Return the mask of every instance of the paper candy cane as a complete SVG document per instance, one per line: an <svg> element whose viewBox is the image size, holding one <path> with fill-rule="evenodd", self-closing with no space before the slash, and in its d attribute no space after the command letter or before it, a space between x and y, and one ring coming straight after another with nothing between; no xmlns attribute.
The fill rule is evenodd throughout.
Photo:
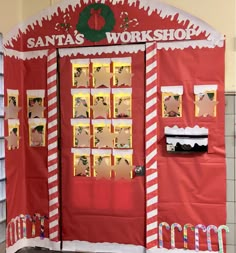
<svg viewBox="0 0 236 253"><path fill-rule="evenodd" d="M159 248L163 248L163 234L162 227L165 226L168 231L170 228L169 224L165 222L161 222L159 225Z"/></svg>
<svg viewBox="0 0 236 253"><path fill-rule="evenodd" d="M14 225L14 242L17 242L17 225L16 225L18 222L18 217L16 217L13 219Z"/></svg>
<svg viewBox="0 0 236 253"><path fill-rule="evenodd" d="M199 224L195 226L195 251L199 251L199 228L202 229L203 232L206 232L206 226L201 224Z"/></svg>
<svg viewBox="0 0 236 253"><path fill-rule="evenodd" d="M121 20L122 18L123 24L120 25L121 30L123 28L125 32L127 30L129 26L135 27L139 25L139 23L137 19L136 18L129 20L128 13L126 12L121 12L120 16Z"/></svg>
<svg viewBox="0 0 236 253"><path fill-rule="evenodd" d="M18 239L21 239L21 220L20 216L18 216L16 217L18 232Z"/></svg>
<svg viewBox="0 0 236 253"><path fill-rule="evenodd" d="M215 233L219 232L218 231L217 227L214 225L211 225L207 226L207 233L206 231L207 235L207 241L208 251L212 251L211 238L211 230L214 230Z"/></svg>
<svg viewBox="0 0 236 253"><path fill-rule="evenodd" d="M229 232L229 228L225 225L222 225L218 227L218 239L219 249L219 253L224 253L223 241L222 230L226 230L224 231Z"/></svg>
<svg viewBox="0 0 236 253"><path fill-rule="evenodd" d="M188 249L188 245L187 247L188 243L187 232L188 228L191 228L192 231L194 231L194 226L192 224L188 223L184 225L184 234L183 232L184 236L184 249Z"/></svg>
<svg viewBox="0 0 236 253"><path fill-rule="evenodd" d="M27 237L26 230L26 216L22 214L19 215L21 216L19 216L22 221L22 226L23 234L23 238L26 238Z"/></svg>
<svg viewBox="0 0 236 253"><path fill-rule="evenodd" d="M175 228L178 228L178 231L182 231L182 226L181 225L177 223L173 223L171 226L171 248L174 249L175 249Z"/></svg>
<svg viewBox="0 0 236 253"><path fill-rule="evenodd" d="M40 238L43 239L44 239L44 222L46 218L47 220L47 217L45 216L40 216Z"/></svg>
<svg viewBox="0 0 236 253"><path fill-rule="evenodd" d="M8 247L8 246L13 244L13 237L12 226L14 223L14 219L10 219L12 220L7 224L6 235L6 247ZM10 243L7 242L10 241Z"/></svg>

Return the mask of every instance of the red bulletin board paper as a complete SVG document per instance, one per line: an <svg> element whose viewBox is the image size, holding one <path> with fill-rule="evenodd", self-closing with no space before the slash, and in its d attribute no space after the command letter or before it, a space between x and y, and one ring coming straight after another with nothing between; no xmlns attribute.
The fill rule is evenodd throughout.
<svg viewBox="0 0 236 253"><path fill-rule="evenodd" d="M19 105L21 109L18 115L20 124L19 127L20 132L19 149L11 150L8 150L5 145L6 155L7 199L7 223L21 214L33 216L36 212L43 216L48 216L48 187L47 152L47 147L38 147L34 148L29 146L29 131L27 109L28 109L27 100L27 90L46 89L46 56L41 59L19 60L13 57L5 57L4 61L5 65L4 76L8 89L15 89L19 91ZM45 222L45 236L47 237L48 226L47 219ZM5 136L8 135L8 125L6 120L5 123ZM40 231L39 222L37 222L36 232L38 236ZM32 236L31 230L27 230L28 237ZM5 96L5 104L7 104L7 96ZM47 116L46 111L44 111L45 119ZM46 99L45 100L45 106L47 106ZM4 93L7 94L7 88Z"/></svg>
<svg viewBox="0 0 236 253"><path fill-rule="evenodd" d="M144 52L139 52L131 54L126 53L117 55L113 53L89 56L89 54L85 56L79 54L73 57L67 57L65 56L60 58L60 76L61 98L61 131L62 136L61 143L62 147L61 151L62 159L62 222L62 240L77 240L95 242L114 242L126 244L141 245L145 246L145 196L144 177L137 177L133 179L109 180L84 177L75 177L73 174L73 155L70 148L73 147L73 133L71 124L72 112L72 97L71 93L72 83L72 65L70 62L71 58L78 59L101 58L132 57L132 72L134 76L132 80L132 93L133 99L132 103L133 133L133 165L144 165L144 70Z"/></svg>
<svg viewBox="0 0 236 253"><path fill-rule="evenodd" d="M224 109L225 105L224 98L224 48L197 48L193 49L190 47L184 50L158 50L158 60L159 86L166 86L183 85L182 107L183 105L182 117L176 118L162 118L161 111L161 103L157 106L159 111L158 158L159 194L158 217L159 221L166 221L170 224L176 222L183 225L189 223L194 225L201 224L208 225L213 224L217 226L226 223L226 174L225 155L224 132ZM209 132L208 147L208 152L197 154L192 153L188 154L171 154L166 152L166 148L164 130L165 126L173 127L175 125L182 128L198 126L208 128ZM219 101L216 111L216 117L195 117L194 108L194 85L202 85L217 84L217 101ZM194 249L194 232L189 230L188 234L189 248ZM183 236L177 235L175 244L179 247L183 247ZM205 239L204 235L200 233L200 238L201 248L206 248ZM215 251L217 248L217 237L215 236L212 241ZM164 235L164 241L170 242L169 234ZM161 91L158 98L161 101Z"/></svg>

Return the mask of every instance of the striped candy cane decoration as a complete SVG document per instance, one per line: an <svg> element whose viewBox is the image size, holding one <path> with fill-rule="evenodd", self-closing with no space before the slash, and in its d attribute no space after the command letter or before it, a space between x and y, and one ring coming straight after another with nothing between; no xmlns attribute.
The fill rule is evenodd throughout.
<svg viewBox="0 0 236 253"><path fill-rule="evenodd" d="M212 251L211 236L211 230L212 230L216 233L218 232L218 228L214 225L211 225L207 226L207 241L208 251Z"/></svg>
<svg viewBox="0 0 236 253"><path fill-rule="evenodd" d="M223 239L222 230L225 230L226 233L230 232L229 231L229 227L225 225L222 225L218 227L218 239L219 249L219 253L224 253L224 246Z"/></svg>
<svg viewBox="0 0 236 253"><path fill-rule="evenodd" d="M165 226L167 230L170 230L170 225L169 224L165 222L161 222L159 225L159 248L163 248L163 228L162 230L163 226Z"/></svg>
<svg viewBox="0 0 236 253"><path fill-rule="evenodd" d="M146 130L145 135L145 145L146 167L146 248L149 249L157 248L158 234L158 222L157 218L158 214L158 183L157 160L157 70L156 47L156 43L148 43L146 46L146 109L145 114L146 118L145 127Z"/></svg>
<svg viewBox="0 0 236 253"><path fill-rule="evenodd" d="M199 224L195 226L195 251L199 251L199 228L201 228L203 232L206 232L206 226L201 224Z"/></svg>
<svg viewBox="0 0 236 253"><path fill-rule="evenodd" d="M48 50L47 69L47 85L48 107L48 139L47 137L48 143L48 177L49 199L49 239L53 241L59 241L59 204L58 181L58 139L57 141L58 135L58 130L57 107L57 54L56 49Z"/></svg>
<svg viewBox="0 0 236 253"><path fill-rule="evenodd" d="M181 225L177 223L173 223L171 226L171 248L174 249L175 249L175 228L179 229L178 230L178 231L182 231L182 226Z"/></svg>
<svg viewBox="0 0 236 253"><path fill-rule="evenodd" d="M189 223L188 223L184 225L184 230L183 228L184 232L183 230L184 240L184 249L186 249L187 251L188 247L188 236L187 238L188 231L187 233L189 227L193 232L194 230L195 229L193 225Z"/></svg>

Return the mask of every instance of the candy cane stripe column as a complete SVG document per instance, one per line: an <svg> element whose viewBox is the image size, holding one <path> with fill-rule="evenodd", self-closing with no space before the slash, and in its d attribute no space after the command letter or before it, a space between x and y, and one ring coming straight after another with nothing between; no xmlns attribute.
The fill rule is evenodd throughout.
<svg viewBox="0 0 236 253"><path fill-rule="evenodd" d="M147 43L146 46L146 94L145 123L145 145L146 167L146 248L149 250L157 248L158 234L158 183L157 160L157 70L156 47L156 43Z"/></svg>
<svg viewBox="0 0 236 253"><path fill-rule="evenodd" d="M47 86L48 108L48 133L47 137L48 143L48 180L49 202L49 239L53 241L59 241L59 200L58 177L58 130L57 107L57 53L55 49L48 51L47 68Z"/></svg>

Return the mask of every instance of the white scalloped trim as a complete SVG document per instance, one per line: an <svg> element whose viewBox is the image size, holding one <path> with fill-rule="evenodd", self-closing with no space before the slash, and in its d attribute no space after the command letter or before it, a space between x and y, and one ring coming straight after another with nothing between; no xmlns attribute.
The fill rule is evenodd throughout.
<svg viewBox="0 0 236 253"><path fill-rule="evenodd" d="M113 88L112 90L112 94L131 94L132 92L132 88Z"/></svg>
<svg viewBox="0 0 236 253"><path fill-rule="evenodd" d="M73 64L89 64L90 62L90 60L88 59L72 59L69 61Z"/></svg>
<svg viewBox="0 0 236 253"><path fill-rule="evenodd" d="M183 86L161 86L161 92L165 92L181 95L183 95Z"/></svg>
<svg viewBox="0 0 236 253"><path fill-rule="evenodd" d="M93 119L92 122L93 125L107 125L111 124L111 120L105 119Z"/></svg>
<svg viewBox="0 0 236 253"><path fill-rule="evenodd" d="M208 129L203 127L198 127L200 126L196 125L192 128L193 127L180 128L176 125L172 127L168 127L168 126L164 128L164 131L167 136L168 134L175 135L208 135Z"/></svg>
<svg viewBox="0 0 236 253"><path fill-rule="evenodd" d="M133 149L113 149L112 153L115 157L115 155L122 156L129 155L133 155Z"/></svg>
<svg viewBox="0 0 236 253"><path fill-rule="evenodd" d="M63 241L62 246L63 244L63 251L73 251L92 252L113 253L168 253L166 252L175 253L196 253L196 250L174 249L159 248L148 250L147 250L142 246L129 244L109 243L106 242L102 243L92 243L85 241L80 241L76 240L78 241ZM218 251L202 251L200 250L197 252L202 253L218 253Z"/></svg>
<svg viewBox="0 0 236 253"><path fill-rule="evenodd" d="M176 49L180 49L182 50L190 47L194 49L198 47L199 48L215 48L216 46L221 47L225 46L224 45L224 40L221 40L217 43L214 42L216 41L206 40L193 40L189 41L182 41L164 42L158 42L157 45L157 49L163 49L167 50L171 49L172 50Z"/></svg>
<svg viewBox="0 0 236 253"><path fill-rule="evenodd" d="M168 144L172 144L172 145L176 146L177 142L178 143L182 145L191 145L189 146L194 147L195 144L197 144L201 146L204 145L204 146L208 145L208 138L196 138L180 137L177 138L173 137L167 137L166 141Z"/></svg>
<svg viewBox="0 0 236 253"><path fill-rule="evenodd" d="M75 118L77 119L71 119L71 124L72 126L82 124L90 124L90 119L79 119Z"/></svg>
<svg viewBox="0 0 236 253"><path fill-rule="evenodd" d="M111 150L109 149L92 149L92 155L111 155Z"/></svg>
<svg viewBox="0 0 236 253"><path fill-rule="evenodd" d="M208 36L208 40L213 40L216 46L220 41L224 39L223 35L218 32L205 22L196 17L193 16L184 11L158 1L142 0L143 1L131 0L127 0L126 3L139 9L143 9L150 15L154 12L164 19L169 17L172 21L178 13L177 22L179 23L189 21L188 28L195 28L198 35L202 32L206 32L206 36ZM119 3L123 4L126 2L123 0L103 0L99 1L85 0L68 0L59 3L53 6L42 11L37 15L32 17L25 22L21 24L16 27L10 32L4 36L4 46L12 45L13 40L17 40L21 33L26 34L31 26L32 30L37 25L42 26L42 20L51 20L54 15L59 15L58 8L63 12L67 12L69 10L69 6L71 6L73 12L78 4L79 7L83 3L87 4L95 2L99 2L104 3L108 2L114 5Z"/></svg>
<svg viewBox="0 0 236 253"><path fill-rule="evenodd" d="M105 94L106 95L110 94L111 89L109 88L99 88L95 89L91 89L91 94L94 95L104 95Z"/></svg>
<svg viewBox="0 0 236 253"><path fill-rule="evenodd" d="M10 95L18 96L19 94L19 90L13 89L7 89L7 94Z"/></svg>
<svg viewBox="0 0 236 253"><path fill-rule="evenodd" d="M13 57L17 59L26 60L36 59L46 57L48 54L48 50L42 50L32 51L22 52L10 49L6 49L5 47L4 54L6 56Z"/></svg>
<svg viewBox="0 0 236 253"><path fill-rule="evenodd" d="M112 119L112 125L118 126L116 125L128 126L132 125L132 119Z"/></svg>
<svg viewBox="0 0 236 253"><path fill-rule="evenodd" d="M120 63L131 63L132 61L131 57L125 57L121 58L111 58L112 63L113 62Z"/></svg>
<svg viewBox="0 0 236 253"><path fill-rule="evenodd" d="M194 94L199 94L204 93L208 91L216 91L218 87L218 85L214 85L208 84L210 85L194 85Z"/></svg>
<svg viewBox="0 0 236 253"><path fill-rule="evenodd" d="M28 123L31 124L38 125L42 124L46 124L46 119L44 118L31 118L33 119L28 119Z"/></svg>
<svg viewBox="0 0 236 253"><path fill-rule="evenodd" d="M71 95L82 94L90 94L90 89L71 89Z"/></svg>
<svg viewBox="0 0 236 253"><path fill-rule="evenodd" d="M39 89L37 90L26 90L26 94L29 96L35 96L43 98L45 97L45 90L43 89Z"/></svg>
<svg viewBox="0 0 236 253"><path fill-rule="evenodd" d="M75 154L86 155L90 155L91 151L89 148L71 148L71 153Z"/></svg>
<svg viewBox="0 0 236 253"><path fill-rule="evenodd" d="M68 56L77 56L78 54L86 56L91 55L100 55L104 53L113 53L117 54L122 53L120 54L127 53L136 53L140 51L145 51L145 45L139 45L135 44L137 45L119 45L111 46L91 47L71 48L67 48L59 49L59 54L61 57ZM102 59L92 59L95 61L100 63L101 61L102 63ZM109 59L108 59L109 61L111 60ZM107 61L103 62L106 63L106 62Z"/></svg>
<svg viewBox="0 0 236 253"><path fill-rule="evenodd" d="M96 59L91 59L91 62L95 64L97 63L102 64L110 64L111 60L110 58L94 58ZM89 55L89 52L88 53Z"/></svg>
<svg viewBox="0 0 236 253"><path fill-rule="evenodd" d="M8 119L8 123L9 127L11 125L20 125L20 123L19 119Z"/></svg>

